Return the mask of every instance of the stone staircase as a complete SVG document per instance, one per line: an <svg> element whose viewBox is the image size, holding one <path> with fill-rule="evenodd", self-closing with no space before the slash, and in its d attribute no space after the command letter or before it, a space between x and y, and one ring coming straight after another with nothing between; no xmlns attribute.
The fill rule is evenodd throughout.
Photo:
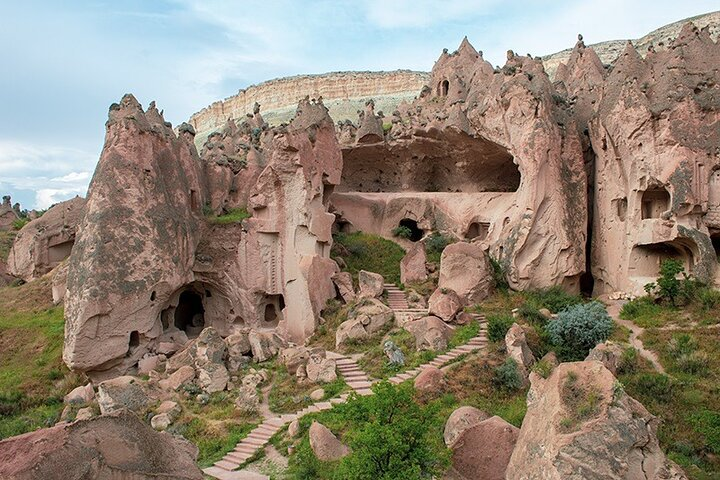
<svg viewBox="0 0 720 480"><path fill-rule="evenodd" d="M406 293L393 283L385 283L384 288L387 293L387 301L388 305L394 312L396 319L396 323L401 326L410 321L421 318L428 315L428 309L424 309L410 308L407 301Z"/></svg>
<svg viewBox="0 0 720 480"><path fill-rule="evenodd" d="M315 403L293 414L285 414L270 418L265 420L248 434L235 448L212 466L203 470L207 476L221 480L264 480L269 478L263 475L245 470L237 470L242 465L252 458L268 444L271 437L287 424L307 414L331 409L334 405L346 402L351 394L345 393L335 398ZM463 345L457 347L437 357L428 363L399 374L389 379L390 383L397 384L415 377L424 369L430 366L440 367L452 361L461 355L477 351L485 347L487 343L485 318L479 315L474 316L481 326L479 335L473 338ZM341 354L333 352L327 352L327 356L336 360L337 370L354 392L360 395L369 395L373 393L371 389L372 382L368 376L353 359Z"/></svg>

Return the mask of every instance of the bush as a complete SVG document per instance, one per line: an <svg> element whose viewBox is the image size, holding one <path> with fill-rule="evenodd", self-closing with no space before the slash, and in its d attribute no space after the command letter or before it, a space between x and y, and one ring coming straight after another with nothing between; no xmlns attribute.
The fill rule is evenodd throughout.
<svg viewBox="0 0 720 480"><path fill-rule="evenodd" d="M498 314L490 314L487 318L488 324L487 331L489 340L493 342L502 341L510 328L514 322L513 317L509 314L502 313Z"/></svg>
<svg viewBox="0 0 720 480"><path fill-rule="evenodd" d="M446 236L438 232L434 232L427 237L424 241L429 262L434 262L436 263L440 261L441 253L449 244L453 243L454 239L452 237Z"/></svg>
<svg viewBox="0 0 720 480"><path fill-rule="evenodd" d="M706 410L693 414L690 418L692 424L697 431L703 435L707 448L715 454L720 454L720 411Z"/></svg>
<svg viewBox="0 0 720 480"><path fill-rule="evenodd" d="M709 358L707 354L703 352L696 352L698 351L685 354L678 357L675 362L678 369L685 373L696 375L706 373L709 367Z"/></svg>
<svg viewBox="0 0 720 480"><path fill-rule="evenodd" d="M522 386L523 382L518 370L517 362L509 356L501 365L495 368L494 373L494 378L493 380L496 385L509 391L519 390Z"/></svg>
<svg viewBox="0 0 720 480"><path fill-rule="evenodd" d="M518 314L527 321L534 324L542 326L546 324L548 320L545 316L540 313L539 308L532 304L526 302L521 305L518 309Z"/></svg>
<svg viewBox="0 0 720 480"><path fill-rule="evenodd" d="M392 235L396 237L406 239L410 239L412 235L412 231L409 227L402 225L395 228L391 231Z"/></svg>
<svg viewBox="0 0 720 480"><path fill-rule="evenodd" d="M553 365L546 360L542 359L533 366L532 371L539 375L543 378L547 379L553 371Z"/></svg>
<svg viewBox="0 0 720 480"><path fill-rule="evenodd" d="M698 344L695 338L691 335L687 333L680 333L672 336L668 344L669 351L673 357L679 357L685 355L691 354L697 350Z"/></svg>
<svg viewBox="0 0 720 480"><path fill-rule="evenodd" d="M659 315L662 310L662 307L654 303L654 299L650 296L642 296L644 297L639 297L624 304L620 312L621 319L633 320L646 315L653 316Z"/></svg>
<svg viewBox="0 0 720 480"><path fill-rule="evenodd" d="M638 351L633 347L627 347L623 352L618 365L618 374L627 374L634 373L638 368Z"/></svg>
<svg viewBox="0 0 720 480"><path fill-rule="evenodd" d="M246 208L235 208L228 211L224 214L216 217L211 217L212 223L223 225L233 224L240 223L244 220L251 217L251 215Z"/></svg>
<svg viewBox="0 0 720 480"><path fill-rule="evenodd" d="M442 428L438 423L439 415L435 406L420 407L414 400L412 386L408 383L395 386L387 382L382 382L373 388L375 395L363 397L353 395L348 403L343 416L352 425L344 437L353 453L342 459L333 477L350 480L431 478L442 474L449 463L447 451L434 437L434 428Z"/></svg>
<svg viewBox="0 0 720 480"><path fill-rule="evenodd" d="M27 218L18 218L12 222L12 228L16 230L20 230L31 221Z"/></svg>
<svg viewBox="0 0 720 480"><path fill-rule="evenodd" d="M582 297L576 295L570 294L565 291L559 286L554 286L549 288L528 292L527 296L531 304L538 308L546 308L552 312L557 313L571 306L583 303Z"/></svg>
<svg viewBox="0 0 720 480"><path fill-rule="evenodd" d="M647 398L665 404L669 403L672 399L674 388L674 384L669 376L663 374L651 373L642 373L633 378L631 382L634 391L642 392Z"/></svg>
<svg viewBox="0 0 720 480"><path fill-rule="evenodd" d="M571 306L562 311L546 325L546 330L552 343L560 348L558 355L564 360L579 360L585 357L591 349L608 338L613 328L613 321L601 303L594 301L589 303Z"/></svg>
<svg viewBox="0 0 720 480"><path fill-rule="evenodd" d="M495 288L502 291L507 291L509 288L509 284L507 280L507 270L505 266L498 260L491 256L489 258L492 270L492 277L493 283Z"/></svg>

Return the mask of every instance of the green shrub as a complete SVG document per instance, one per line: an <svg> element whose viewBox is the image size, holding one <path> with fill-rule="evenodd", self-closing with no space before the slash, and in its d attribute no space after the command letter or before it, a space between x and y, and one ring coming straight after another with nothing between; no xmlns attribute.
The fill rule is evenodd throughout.
<svg viewBox="0 0 720 480"><path fill-rule="evenodd" d="M244 220L251 217L251 215L246 208L235 208L230 210L226 213L222 215L215 217L211 218L212 223L223 225L240 223Z"/></svg>
<svg viewBox="0 0 720 480"><path fill-rule="evenodd" d="M681 355L676 359L675 363L678 369L685 373L696 375L707 372L710 362L707 353L695 351L690 353Z"/></svg>
<svg viewBox="0 0 720 480"><path fill-rule="evenodd" d="M667 375L656 373L641 373L631 379L633 390L642 392L647 398L657 402L665 404L671 401L675 386L671 378Z"/></svg>
<svg viewBox="0 0 720 480"><path fill-rule="evenodd" d="M344 436L353 452L341 460L332 478L352 480L379 479L406 479L439 477L449 465L448 452L434 434L434 430L441 428L440 417L435 406L422 407L415 402L413 387L408 383L394 386L388 382L382 382L373 387L375 395L362 397L353 395L346 405L343 416L351 426Z"/></svg>
<svg viewBox="0 0 720 480"><path fill-rule="evenodd" d="M503 264L498 260L491 256L490 255L489 259L492 270L492 277L493 283L495 288L501 291L507 291L509 288L509 284L507 280L507 270L504 264Z"/></svg>
<svg viewBox="0 0 720 480"><path fill-rule="evenodd" d="M623 352L619 361L618 368L618 374L627 374L634 373L638 368L638 350L632 347L627 347Z"/></svg>
<svg viewBox="0 0 720 480"><path fill-rule="evenodd" d="M542 326L546 324L548 320L545 316L540 313L539 308L532 304L525 301L518 309L518 314L527 321L534 324Z"/></svg>
<svg viewBox="0 0 720 480"><path fill-rule="evenodd" d="M714 310L720 308L720 291L707 287L699 289L697 293L696 297L701 307L705 310Z"/></svg>
<svg viewBox="0 0 720 480"><path fill-rule="evenodd" d="M12 228L16 230L20 230L31 221L27 218L16 218L12 223Z"/></svg>
<svg viewBox="0 0 720 480"><path fill-rule="evenodd" d="M538 308L546 308L552 312L557 313L571 306L583 303L582 298L577 295L569 294L559 286L554 286L549 288L532 291L527 293L528 300Z"/></svg>
<svg viewBox="0 0 720 480"><path fill-rule="evenodd" d="M697 340L691 335L687 333L674 334L668 344L669 351L673 357L678 357L690 354L696 351L698 347Z"/></svg>
<svg viewBox="0 0 720 480"><path fill-rule="evenodd" d="M553 369L553 365L546 360L542 359L533 366L532 371L539 375L543 378L547 379L551 374Z"/></svg>
<svg viewBox="0 0 720 480"><path fill-rule="evenodd" d="M424 240L429 263L432 262L436 263L440 261L442 251L450 244L454 242L453 238L442 234L438 232L434 232Z"/></svg>
<svg viewBox="0 0 720 480"><path fill-rule="evenodd" d="M691 415L690 419L693 426L699 433L703 435L707 448L716 455L720 453L720 411L713 411L705 409L700 412Z"/></svg>
<svg viewBox="0 0 720 480"><path fill-rule="evenodd" d="M639 297L624 304L620 312L620 317L629 320L634 320L644 316L658 316L662 310L661 306L656 304L651 296L642 296L644 297Z"/></svg>
<svg viewBox="0 0 720 480"><path fill-rule="evenodd" d="M552 343L560 348L557 353L562 360L578 360L584 358L595 345L606 340L612 332L613 322L602 304L596 301L585 304L573 305L560 312L557 317L549 321L545 327Z"/></svg>
<svg viewBox="0 0 720 480"><path fill-rule="evenodd" d="M400 238L406 239L410 239L412 235L412 231L409 227L402 225L400 225L392 230L391 232L393 236Z"/></svg>
<svg viewBox="0 0 720 480"><path fill-rule="evenodd" d="M498 314L489 314L487 317L488 324L487 329L488 337L490 341L495 342L502 341L510 328L514 322L512 315L504 313L500 313Z"/></svg>
<svg viewBox="0 0 720 480"><path fill-rule="evenodd" d="M517 362L508 356L502 365L495 368L493 381L496 385L509 391L519 390L522 386L523 382L519 372Z"/></svg>

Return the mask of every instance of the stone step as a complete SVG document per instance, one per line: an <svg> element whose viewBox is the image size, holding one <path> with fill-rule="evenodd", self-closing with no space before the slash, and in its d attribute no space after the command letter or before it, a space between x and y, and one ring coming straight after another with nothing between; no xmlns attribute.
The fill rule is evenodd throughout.
<svg viewBox="0 0 720 480"><path fill-rule="evenodd" d="M244 453L253 454L258 451L258 447L254 445L245 444L241 442L234 449L235 452L240 453Z"/></svg>
<svg viewBox="0 0 720 480"><path fill-rule="evenodd" d="M371 383L368 381L351 381L353 382L348 382L348 385L355 390L371 387Z"/></svg>
<svg viewBox="0 0 720 480"><path fill-rule="evenodd" d="M339 404L346 403L348 399L344 398L333 398L328 401L332 404Z"/></svg>
<svg viewBox="0 0 720 480"><path fill-rule="evenodd" d="M238 468L240 464L239 463L222 460L220 460L213 465L215 466L225 470L230 471L234 470Z"/></svg>
<svg viewBox="0 0 720 480"><path fill-rule="evenodd" d="M264 439L254 438L250 437L246 437L242 442L250 445L254 445L261 446L266 444L268 440Z"/></svg>
<svg viewBox="0 0 720 480"><path fill-rule="evenodd" d="M242 464L250 458L255 454L255 452L251 453L234 453L230 452L222 459L230 462Z"/></svg>
<svg viewBox="0 0 720 480"><path fill-rule="evenodd" d="M259 440L264 440L266 441L270 439L273 435L272 433L264 432L250 432L252 433L248 434L246 438L258 439Z"/></svg>
<svg viewBox="0 0 720 480"><path fill-rule="evenodd" d="M334 405L330 402L320 402L315 404L316 407L321 410L327 410L332 408L333 406Z"/></svg>
<svg viewBox="0 0 720 480"><path fill-rule="evenodd" d="M263 423L264 425L281 427L285 425L284 424L289 422L290 420L286 421L281 417L274 417L272 418L264 421Z"/></svg>
<svg viewBox="0 0 720 480"><path fill-rule="evenodd" d="M357 393L362 396L366 396L374 394L370 388L368 388L366 389L357 390Z"/></svg>
<svg viewBox="0 0 720 480"><path fill-rule="evenodd" d="M246 470L236 471L229 471L215 466L211 466L203 470L203 473L208 476L221 480L269 480L269 477L264 475Z"/></svg>

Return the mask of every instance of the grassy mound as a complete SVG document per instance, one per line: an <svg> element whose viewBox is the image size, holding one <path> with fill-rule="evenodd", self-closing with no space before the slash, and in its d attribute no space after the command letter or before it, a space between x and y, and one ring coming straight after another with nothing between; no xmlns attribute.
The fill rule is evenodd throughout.
<svg viewBox="0 0 720 480"><path fill-rule="evenodd" d="M334 243L332 248L331 255L334 259L341 259L347 267L347 271L351 273L355 282L357 282L357 275L360 270L371 271L382 275L386 282L400 284L400 262L405 254L404 250L397 244L380 236L359 232L349 234L339 233L334 235Z"/></svg>

